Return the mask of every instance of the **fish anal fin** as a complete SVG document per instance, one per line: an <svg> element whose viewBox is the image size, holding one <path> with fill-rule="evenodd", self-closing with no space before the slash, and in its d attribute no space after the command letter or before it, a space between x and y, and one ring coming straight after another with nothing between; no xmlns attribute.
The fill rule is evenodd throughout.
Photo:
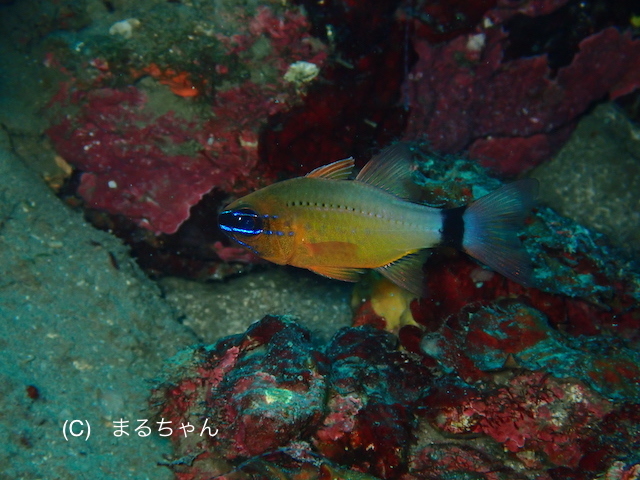
<svg viewBox="0 0 640 480"><path fill-rule="evenodd" d="M370 184L382 189L398 197L411 201L416 201L420 198L421 190L419 186L415 184L412 178L413 165L412 158L412 153L410 147L404 143L397 143L384 149L377 155L372 158L363 168L356 177L356 181Z"/></svg>
<svg viewBox="0 0 640 480"><path fill-rule="evenodd" d="M359 269L339 267L327 266L315 266L313 267L306 267L310 270L314 272L323 276L339 280L350 282L357 282L364 270Z"/></svg>
<svg viewBox="0 0 640 480"><path fill-rule="evenodd" d="M409 254L395 261L381 267L374 269L397 285L414 294L420 297L424 295L424 281L423 266L430 254L430 250L425 249L414 253Z"/></svg>
<svg viewBox="0 0 640 480"><path fill-rule="evenodd" d="M336 180L345 180L352 174L354 166L354 159L350 157L317 168L307 174L306 177L320 178L324 178Z"/></svg>

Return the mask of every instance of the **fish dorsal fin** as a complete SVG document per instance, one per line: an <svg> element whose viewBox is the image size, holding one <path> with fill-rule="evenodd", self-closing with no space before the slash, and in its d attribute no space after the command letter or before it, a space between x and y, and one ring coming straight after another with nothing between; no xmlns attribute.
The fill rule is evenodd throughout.
<svg viewBox="0 0 640 480"><path fill-rule="evenodd" d="M414 294L420 297L423 296L424 282L423 266L431 252L427 248L414 253L409 254L391 263L374 269L397 285Z"/></svg>
<svg viewBox="0 0 640 480"><path fill-rule="evenodd" d="M352 173L354 165L354 159L350 157L317 168L307 174L306 177L325 178L336 180L346 180Z"/></svg>
<svg viewBox="0 0 640 480"><path fill-rule="evenodd" d="M408 145L403 143L398 143L383 150L366 164L356 177L356 181L367 183L373 185L401 198L412 201L417 201L420 196L420 188L416 185L412 179L412 172L413 168L411 151Z"/></svg>
<svg viewBox="0 0 640 480"><path fill-rule="evenodd" d="M358 281L360 277L363 272L363 270L351 268L340 267L320 266L314 267L307 267L312 271L323 276L343 281L354 282Z"/></svg>

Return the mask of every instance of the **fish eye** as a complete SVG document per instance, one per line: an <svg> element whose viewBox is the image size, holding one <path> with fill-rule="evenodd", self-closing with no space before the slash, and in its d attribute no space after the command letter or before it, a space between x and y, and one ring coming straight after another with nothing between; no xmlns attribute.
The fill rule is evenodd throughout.
<svg viewBox="0 0 640 480"><path fill-rule="evenodd" d="M262 218L253 210L249 208L242 208L237 210L227 210L219 214L219 223L222 230L229 233L250 236L254 236L263 232L263 225Z"/></svg>

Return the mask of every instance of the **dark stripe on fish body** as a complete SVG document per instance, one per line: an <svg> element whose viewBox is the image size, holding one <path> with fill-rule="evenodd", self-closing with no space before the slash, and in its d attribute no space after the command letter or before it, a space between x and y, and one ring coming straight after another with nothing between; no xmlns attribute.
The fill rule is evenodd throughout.
<svg viewBox="0 0 640 480"><path fill-rule="evenodd" d="M442 210L442 229L441 244L445 246L449 246L461 251L465 228L464 225L463 215L467 208L467 205L455 208Z"/></svg>

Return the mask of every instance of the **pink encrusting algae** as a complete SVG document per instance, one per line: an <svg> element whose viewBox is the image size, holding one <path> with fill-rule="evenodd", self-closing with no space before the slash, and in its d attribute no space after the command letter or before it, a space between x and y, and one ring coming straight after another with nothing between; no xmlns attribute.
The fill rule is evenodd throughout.
<svg viewBox="0 0 640 480"><path fill-rule="evenodd" d="M279 12L265 5L252 12L247 7L234 12L236 22L243 22L235 34L216 33L215 40L219 63L208 67L215 69L216 84L206 81L198 65L192 65L193 74L156 66L157 59L148 56L148 65L133 70L132 80L147 75L170 87L174 93L200 105L201 116L186 120L173 112L158 115L150 103L148 92L137 86L118 88L109 85L116 77L108 73L129 65L115 65L115 60L91 63L99 73L88 85L86 79L72 78L73 91L66 83L56 99L56 103L72 107L74 111L48 129L48 134L59 154L82 174L78 191L88 207L127 217L139 225L156 233L174 233L189 216L191 207L214 188L228 193L248 191L257 185L256 174L260 131L272 116L286 111L304 98L304 92L324 63L327 54L324 45L310 36L307 18L296 8ZM289 72L298 65L307 66L312 73L298 76Z"/></svg>

